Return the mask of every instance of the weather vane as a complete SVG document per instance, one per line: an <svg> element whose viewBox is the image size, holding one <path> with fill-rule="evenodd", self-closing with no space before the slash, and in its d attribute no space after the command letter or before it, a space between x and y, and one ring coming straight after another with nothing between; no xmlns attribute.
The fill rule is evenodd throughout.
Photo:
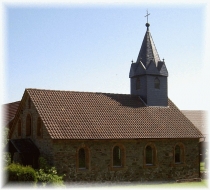
<svg viewBox="0 0 210 190"><path fill-rule="evenodd" d="M148 22L148 17L150 14L151 13L148 14L148 9L147 11L147 15L144 17L147 17L147 24Z"/></svg>

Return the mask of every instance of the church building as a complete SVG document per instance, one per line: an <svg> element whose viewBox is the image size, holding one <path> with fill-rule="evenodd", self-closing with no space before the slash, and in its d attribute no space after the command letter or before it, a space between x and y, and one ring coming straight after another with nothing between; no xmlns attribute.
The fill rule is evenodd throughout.
<svg viewBox="0 0 210 190"><path fill-rule="evenodd" d="M26 89L20 102L13 120L10 133L9 150L14 161L37 168L39 155L46 158L50 165L55 166L59 174L66 174L64 181L161 181L199 178L200 172L199 147L199 140L204 137L199 130L192 123L176 106L168 97L168 73L165 61L160 59L149 29L150 25L147 21L146 26L146 32L136 62L132 62L129 75L130 81L130 94L122 94L68 91L36 89Z"/></svg>

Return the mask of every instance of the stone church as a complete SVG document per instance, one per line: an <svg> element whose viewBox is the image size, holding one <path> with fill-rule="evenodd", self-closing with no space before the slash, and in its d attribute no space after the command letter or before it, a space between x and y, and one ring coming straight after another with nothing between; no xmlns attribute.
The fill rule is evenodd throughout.
<svg viewBox="0 0 210 190"><path fill-rule="evenodd" d="M136 61L131 64L129 76L130 80L130 94L121 94L51 90L35 89L26 89L20 102L13 120L10 132L9 150L14 161L27 165L38 167L38 157L41 156L46 158L49 163L57 168L59 174L65 174L65 181L158 181L199 178L200 172L199 147L198 144L203 135L181 111L176 106L168 97L168 82L167 84L168 73L165 62L160 59L149 29L150 25L146 22L146 32Z"/></svg>

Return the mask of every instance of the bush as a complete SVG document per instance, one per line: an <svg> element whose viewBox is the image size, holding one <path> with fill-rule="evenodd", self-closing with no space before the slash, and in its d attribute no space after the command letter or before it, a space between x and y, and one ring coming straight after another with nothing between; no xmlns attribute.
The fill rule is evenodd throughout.
<svg viewBox="0 0 210 190"><path fill-rule="evenodd" d="M45 169L38 169L40 170L36 171L38 182L39 182L43 185L41 186L52 185L64 186L63 180L63 176L58 176L55 167L50 168L47 172L43 170Z"/></svg>
<svg viewBox="0 0 210 190"><path fill-rule="evenodd" d="M35 184L38 182L38 185L44 186L49 185L53 185L53 186L57 185L60 186L64 186L63 177L58 175L55 167L52 167L48 165L46 160L44 158L40 157L39 159L39 163L40 169L36 170L29 166L23 166L19 164L13 163L9 165L5 168L5 170L8 176L8 181L11 182L29 182Z"/></svg>
<svg viewBox="0 0 210 190"><path fill-rule="evenodd" d="M36 182L37 180L37 178L35 170L29 166L23 166L19 164L14 163L10 164L10 165L6 167L6 171L8 175L8 180L14 182Z"/></svg>
<svg viewBox="0 0 210 190"><path fill-rule="evenodd" d="M55 167L51 167L48 165L46 160L42 157L40 157L39 160L39 167L40 169L36 171L37 178L39 183L41 183L42 186L51 185L65 186L64 185L63 180L63 176L60 176L58 175Z"/></svg>

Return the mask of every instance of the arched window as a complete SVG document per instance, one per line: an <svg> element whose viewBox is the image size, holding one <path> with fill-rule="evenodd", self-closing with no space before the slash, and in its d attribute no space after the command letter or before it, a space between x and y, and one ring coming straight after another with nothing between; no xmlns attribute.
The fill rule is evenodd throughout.
<svg viewBox="0 0 210 190"><path fill-rule="evenodd" d="M140 89L140 78L138 76L136 79L136 90Z"/></svg>
<svg viewBox="0 0 210 190"><path fill-rule="evenodd" d="M153 164L153 151L151 146L147 146L146 149L146 164L151 165Z"/></svg>
<svg viewBox="0 0 210 190"><path fill-rule="evenodd" d="M113 166L116 167L121 167L122 165L122 151L119 146L115 146L113 150Z"/></svg>
<svg viewBox="0 0 210 190"><path fill-rule="evenodd" d="M146 145L144 152L144 162L146 166L155 166L156 164L156 156L157 158L156 153L156 149L154 145L150 143L151 144Z"/></svg>
<svg viewBox="0 0 210 190"><path fill-rule="evenodd" d="M37 122L37 136L39 136L39 138L42 134L42 126L40 117L38 117Z"/></svg>
<svg viewBox="0 0 210 190"><path fill-rule="evenodd" d="M184 163L184 146L181 144L177 144L174 149L174 160L175 164L179 164Z"/></svg>
<svg viewBox="0 0 210 190"><path fill-rule="evenodd" d="M26 136L31 136L31 131L32 123L30 122L32 122L30 114L28 114L26 120Z"/></svg>
<svg viewBox="0 0 210 190"><path fill-rule="evenodd" d="M19 120L18 123L18 136L21 136L21 120Z"/></svg>
<svg viewBox="0 0 210 190"><path fill-rule="evenodd" d="M86 169L87 168L86 159L86 152L84 148L80 148L78 152L78 168L81 169Z"/></svg>
<svg viewBox="0 0 210 190"><path fill-rule="evenodd" d="M159 89L160 89L160 80L156 77L154 81L154 88Z"/></svg>

